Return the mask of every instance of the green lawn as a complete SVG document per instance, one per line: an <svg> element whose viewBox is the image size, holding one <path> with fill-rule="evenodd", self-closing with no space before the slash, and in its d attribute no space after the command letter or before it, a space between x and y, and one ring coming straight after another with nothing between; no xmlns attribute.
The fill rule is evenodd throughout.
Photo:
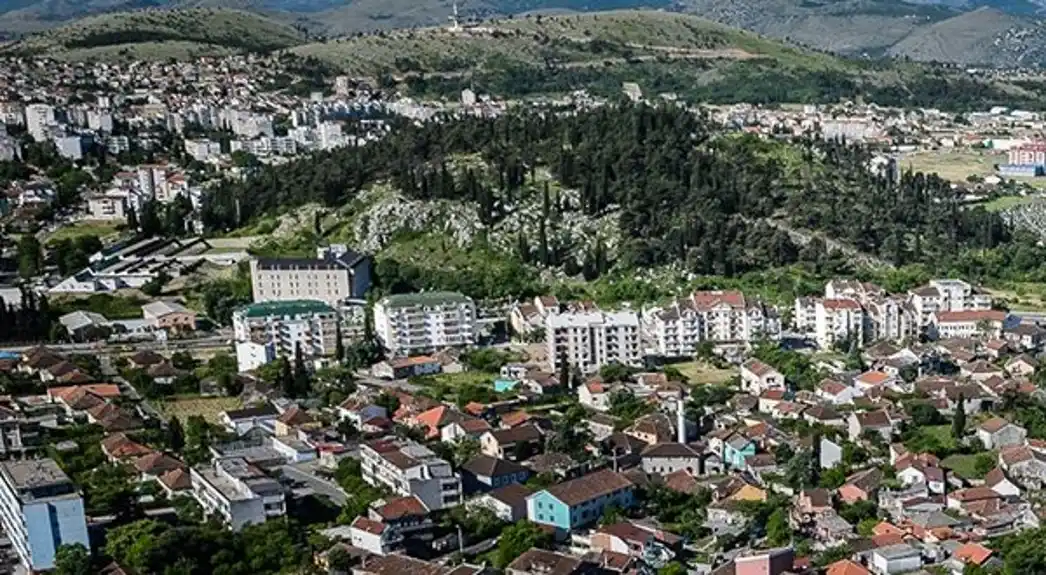
<svg viewBox="0 0 1046 575"><path fill-rule="evenodd" d="M66 239L70 240L85 236L95 236L102 238L117 233L117 227L113 222L93 221L85 220L80 222L59 228L47 237L46 243L52 243L61 240Z"/></svg>
<svg viewBox="0 0 1046 575"><path fill-rule="evenodd" d="M684 376L688 379L691 384L721 384L730 380L733 376L737 375L737 371L733 369L720 369L703 361L693 361L684 363L672 364L669 366L676 369Z"/></svg>
<svg viewBox="0 0 1046 575"><path fill-rule="evenodd" d="M978 479L983 478L983 474L978 472L976 466L978 455L974 454L954 454L941 461L941 466L946 469L949 469L959 476L965 479Z"/></svg>
<svg viewBox="0 0 1046 575"><path fill-rule="evenodd" d="M982 205L987 211L996 212L1017 206L1042 200L1035 196L1002 196L986 203Z"/></svg>
<svg viewBox="0 0 1046 575"><path fill-rule="evenodd" d="M51 307L57 314L65 314L74 311L88 311L98 313L109 319L137 319L142 317L141 306L149 301L138 297L116 296L108 294L94 294L87 297L61 295L50 300Z"/></svg>

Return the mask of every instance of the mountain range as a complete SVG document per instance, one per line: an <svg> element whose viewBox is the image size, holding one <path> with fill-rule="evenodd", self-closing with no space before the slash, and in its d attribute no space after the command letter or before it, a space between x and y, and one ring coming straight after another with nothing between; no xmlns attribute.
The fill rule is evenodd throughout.
<svg viewBox="0 0 1046 575"><path fill-rule="evenodd" d="M617 9L644 8L692 14L733 27L741 28L815 49L851 56L875 58L886 56L978 66L1010 67L1046 64L1046 0L456 0L461 19L502 17L528 13L590 12ZM11 39L57 27L83 18L112 13L161 9L226 8L255 12L308 33L312 37L339 37L377 30L446 24L453 11L454 0L0 0L0 37Z"/></svg>

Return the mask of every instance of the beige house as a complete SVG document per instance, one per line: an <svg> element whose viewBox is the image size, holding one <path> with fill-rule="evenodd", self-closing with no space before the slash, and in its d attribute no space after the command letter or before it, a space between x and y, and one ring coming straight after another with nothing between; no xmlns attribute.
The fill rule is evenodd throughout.
<svg viewBox="0 0 1046 575"><path fill-rule="evenodd" d="M196 325L197 313L176 302L156 301L142 306L143 317L153 329L182 332L187 331L195 331Z"/></svg>

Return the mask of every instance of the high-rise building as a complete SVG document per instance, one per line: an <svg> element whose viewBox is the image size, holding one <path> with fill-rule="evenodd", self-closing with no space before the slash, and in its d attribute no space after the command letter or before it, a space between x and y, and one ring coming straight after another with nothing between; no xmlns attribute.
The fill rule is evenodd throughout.
<svg viewBox="0 0 1046 575"><path fill-rule="evenodd" d="M922 327L930 326L932 314L939 312L981 311L991 309L992 302L990 295L978 292L969 283L955 279L936 279L930 281L927 285L909 291L909 299L917 314Z"/></svg>
<svg viewBox="0 0 1046 575"><path fill-rule="evenodd" d="M30 104L25 107L25 115L27 131L32 136L35 141L39 142L46 141L49 137L49 128L55 124L55 112L52 106L44 104Z"/></svg>
<svg viewBox="0 0 1046 575"><path fill-rule="evenodd" d="M472 299L458 293L448 292L426 292L387 296L375 304L373 312L375 334L393 355L404 355L447 347L471 346L476 340L476 308Z"/></svg>
<svg viewBox="0 0 1046 575"><path fill-rule="evenodd" d="M295 357L296 351L299 347L305 360L318 360L334 356L337 346L337 335L338 313L324 302L312 300L255 303L233 312L233 326L240 371L248 371L281 357L290 359Z"/></svg>
<svg viewBox="0 0 1046 575"><path fill-rule="evenodd" d="M337 306L348 299L363 299L370 286L372 261L370 257L353 252L343 245L334 245L318 250L317 259L299 258L261 258L250 260L254 302L300 300L305 299L322 301L332 306Z"/></svg>
<svg viewBox="0 0 1046 575"><path fill-rule="evenodd" d="M546 320L546 334L549 362L553 371L558 373L563 361L585 373L596 371L602 366L613 363L628 365L637 363L641 356L638 314L629 311L605 312L595 310L550 314Z"/></svg>
<svg viewBox="0 0 1046 575"><path fill-rule="evenodd" d="M681 357L694 355L700 342L709 341L726 344L750 342L761 338L776 339L780 336L780 321L776 311L758 300L747 298L741 291L700 291L678 300L666 307L648 312L648 323L660 354L665 356Z"/></svg>
<svg viewBox="0 0 1046 575"><path fill-rule="evenodd" d="M31 572L54 569L55 552L62 544L80 544L90 549L82 496L72 482L52 459L8 461L0 462L0 520L22 565Z"/></svg>

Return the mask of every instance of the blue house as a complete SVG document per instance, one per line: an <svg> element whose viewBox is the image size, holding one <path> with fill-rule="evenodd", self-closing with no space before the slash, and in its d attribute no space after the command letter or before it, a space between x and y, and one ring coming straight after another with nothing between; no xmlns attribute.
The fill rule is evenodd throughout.
<svg viewBox="0 0 1046 575"><path fill-rule="evenodd" d="M604 469L599 471L559 484L531 495L527 500L527 516L530 521L540 524L553 526L561 533L567 533L573 529L595 523L600 518L607 507L629 508L633 502L633 483L622 475L608 469Z"/></svg>
<svg viewBox="0 0 1046 575"><path fill-rule="evenodd" d="M746 466L745 458L756 453L756 446L753 441L739 434L734 434L725 442L723 450L723 462L727 465L735 469L744 469Z"/></svg>

